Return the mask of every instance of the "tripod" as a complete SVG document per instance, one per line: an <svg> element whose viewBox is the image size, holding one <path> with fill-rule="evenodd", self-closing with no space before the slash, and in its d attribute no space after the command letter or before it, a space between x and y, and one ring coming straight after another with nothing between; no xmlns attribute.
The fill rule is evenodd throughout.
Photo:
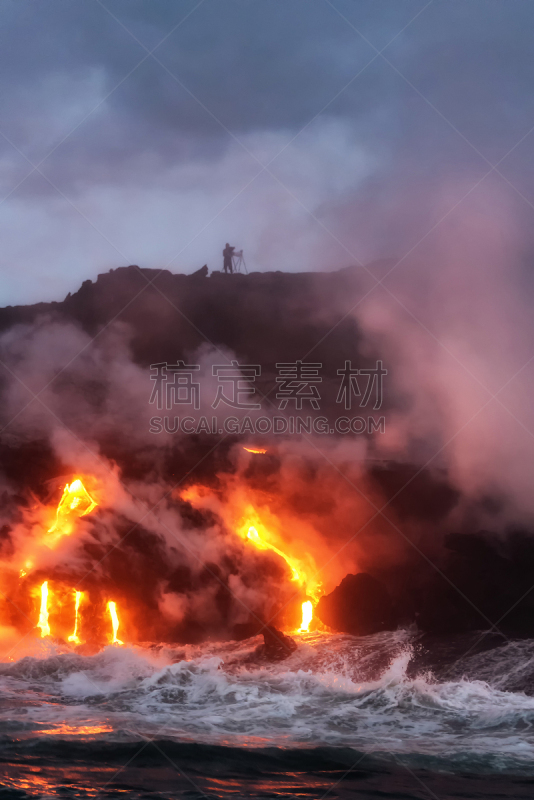
<svg viewBox="0 0 534 800"><path fill-rule="evenodd" d="M248 272L244 258L243 253L243 249L234 253L232 257L232 264L234 273L241 272L241 268L243 267L244 273L248 275Z"/></svg>

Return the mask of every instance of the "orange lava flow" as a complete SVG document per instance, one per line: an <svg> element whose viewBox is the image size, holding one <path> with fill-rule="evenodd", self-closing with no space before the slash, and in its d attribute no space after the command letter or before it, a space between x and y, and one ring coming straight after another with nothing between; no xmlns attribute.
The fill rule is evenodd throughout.
<svg viewBox="0 0 534 800"><path fill-rule="evenodd" d="M124 644L121 640L117 638L117 633L119 626L119 621L116 608L116 603L113 601L108 601L107 606L111 619L113 632L111 640L111 644L116 644L120 645Z"/></svg>
<svg viewBox="0 0 534 800"><path fill-rule="evenodd" d="M266 454L267 450L266 449L258 448L252 448L244 447L242 448L248 452L255 454Z"/></svg>
<svg viewBox="0 0 534 800"><path fill-rule="evenodd" d="M80 644L81 642L78 636L78 630L79 608L81 601L83 597L83 592L79 591L75 591L75 619L74 630L72 634L68 636L68 641Z"/></svg>
<svg viewBox="0 0 534 800"><path fill-rule="evenodd" d="M41 631L41 637L45 637L50 635L50 629L48 621L49 614L48 613L48 581L45 581L41 587L41 599L39 619L37 626Z"/></svg>
<svg viewBox="0 0 534 800"><path fill-rule="evenodd" d="M63 494L57 508L55 523L49 528L48 533L55 533L60 536L70 534L73 529L73 519L84 516L92 511L98 505L89 494L80 479L76 479L71 484L67 484L64 489Z"/></svg>
<svg viewBox="0 0 534 800"><path fill-rule="evenodd" d="M249 525L248 530L246 528L241 529L241 535L245 535L247 539L253 543L258 549L271 551L282 557L290 569L292 575L291 580L299 584L313 600L316 604L321 593L320 584L313 577L309 578L303 565L301 559L295 558L288 555L275 545L268 541L269 533L257 520L255 525ZM310 600L302 602L302 621L298 632L309 632L309 627L313 617L313 609L314 603ZM259 534L256 525L262 528L262 535Z"/></svg>
<svg viewBox="0 0 534 800"><path fill-rule="evenodd" d="M312 620L313 616L313 605L311 601L306 601L302 603L302 619L301 626L299 630L301 632L309 632L309 626Z"/></svg>
<svg viewBox="0 0 534 800"><path fill-rule="evenodd" d="M41 730L40 733L50 735L84 736L112 732L113 728L109 725L83 725L77 726L60 723L51 728Z"/></svg>
<svg viewBox="0 0 534 800"><path fill-rule="evenodd" d="M276 553L284 559L292 571L292 581L300 581L300 575L296 566L296 562L286 555L277 547L262 539L259 535L257 529L251 525L247 533L247 538L253 542L259 549L267 549Z"/></svg>
<svg viewBox="0 0 534 800"><path fill-rule="evenodd" d="M32 567L33 565L31 561L27 560L24 565L24 568L21 569L19 573L19 577L23 578Z"/></svg>

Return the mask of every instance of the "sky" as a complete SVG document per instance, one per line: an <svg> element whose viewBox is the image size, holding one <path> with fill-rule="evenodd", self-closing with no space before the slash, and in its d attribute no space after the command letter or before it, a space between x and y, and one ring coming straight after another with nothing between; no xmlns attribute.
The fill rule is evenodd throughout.
<svg viewBox="0 0 534 800"><path fill-rule="evenodd" d="M534 72L531 36L534 8L528 0L199 0L0 0L0 76L3 114L0 123L0 234L1 306L61 299L97 274L127 264L189 273L204 265L220 270L225 241L244 249L248 270L331 270L388 257L402 258L427 246L445 219L499 191L528 241L533 216Z"/></svg>

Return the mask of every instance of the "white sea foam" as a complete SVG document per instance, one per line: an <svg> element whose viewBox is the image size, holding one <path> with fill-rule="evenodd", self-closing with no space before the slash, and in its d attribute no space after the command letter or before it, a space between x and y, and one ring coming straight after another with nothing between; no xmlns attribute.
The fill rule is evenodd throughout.
<svg viewBox="0 0 534 800"><path fill-rule="evenodd" d="M193 647L109 647L92 658L66 652L39 659L28 658L0 667L0 685L5 703L0 709L0 727L6 732L18 723L27 735L40 729L64 731L67 725L69 735L124 737L148 734L213 743L259 745L340 745L365 751L456 758L490 756L495 759L527 762L534 757L534 699L523 692L503 690L502 663L517 673L517 647L514 660L504 647L491 653L492 672L488 667L482 679L460 676L441 682L428 673L410 676L409 667L412 655L411 634L399 632L361 639L317 634L303 637L299 649L286 660L275 664L259 662L254 650L260 640ZM530 651L524 653L526 662L532 657Z"/></svg>

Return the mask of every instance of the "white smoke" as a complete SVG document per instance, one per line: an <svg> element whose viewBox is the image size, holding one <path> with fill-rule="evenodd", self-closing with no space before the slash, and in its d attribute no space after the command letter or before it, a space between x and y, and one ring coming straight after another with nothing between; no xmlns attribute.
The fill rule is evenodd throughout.
<svg viewBox="0 0 534 800"><path fill-rule="evenodd" d="M421 245L392 272L355 313L366 334L371 338L390 366L389 387L397 408L387 416L386 435L377 441L383 455L446 467L453 481L467 496L479 500L488 496L507 497L519 516L534 514L534 497L531 487L530 467L534 456L534 408L531 401L533 391L534 326L532 322L532 299L525 276L525 249L517 221L517 208L503 190L485 182L451 213ZM443 216L470 185L457 182L439 195Z"/></svg>

